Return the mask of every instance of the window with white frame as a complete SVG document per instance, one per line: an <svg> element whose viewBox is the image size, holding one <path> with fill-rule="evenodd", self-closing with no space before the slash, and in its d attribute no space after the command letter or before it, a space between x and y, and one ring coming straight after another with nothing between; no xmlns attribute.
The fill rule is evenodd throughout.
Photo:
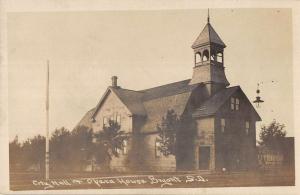
<svg viewBox="0 0 300 195"><path fill-rule="evenodd" d="M231 97L231 106L230 104L231 110L239 110L240 106L240 100L237 98Z"/></svg>
<svg viewBox="0 0 300 195"><path fill-rule="evenodd" d="M114 114L110 116L110 120L113 121L115 121Z"/></svg>
<svg viewBox="0 0 300 195"><path fill-rule="evenodd" d="M112 115L107 117L108 116L103 117L103 125L107 126L105 127L109 126L109 120L116 122L120 125L121 125L121 115L117 113L113 114Z"/></svg>
<svg viewBox="0 0 300 195"><path fill-rule="evenodd" d="M123 140L123 154L127 154L128 152L128 147L127 149L128 144L128 141L127 140Z"/></svg>
<svg viewBox="0 0 300 195"><path fill-rule="evenodd" d="M103 126L107 126L106 127L109 125L108 122L108 118L107 117L103 117Z"/></svg>
<svg viewBox="0 0 300 195"><path fill-rule="evenodd" d="M117 114L116 117L116 121L120 126L121 122L121 115Z"/></svg>
<svg viewBox="0 0 300 195"><path fill-rule="evenodd" d="M235 98L231 97L231 110L234 110L235 108Z"/></svg>
<svg viewBox="0 0 300 195"><path fill-rule="evenodd" d="M249 133L250 126L250 122L248 121L246 121L245 124L245 130L247 136Z"/></svg>
<svg viewBox="0 0 300 195"><path fill-rule="evenodd" d="M161 145L160 142L156 140L155 143L155 157L158 158L162 156L162 154L159 148L160 148Z"/></svg>
<svg viewBox="0 0 300 195"><path fill-rule="evenodd" d="M235 98L235 110L239 110L239 99L237 98Z"/></svg>
<svg viewBox="0 0 300 195"><path fill-rule="evenodd" d="M225 120L223 117L221 120L221 132L224 133L225 132L225 128L226 124L225 125Z"/></svg>

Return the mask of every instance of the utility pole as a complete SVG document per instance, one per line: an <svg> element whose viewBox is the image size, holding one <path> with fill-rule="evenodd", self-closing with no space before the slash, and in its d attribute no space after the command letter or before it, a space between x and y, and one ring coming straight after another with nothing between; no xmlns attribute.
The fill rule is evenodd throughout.
<svg viewBox="0 0 300 195"><path fill-rule="evenodd" d="M47 60L47 72L46 89L46 145L45 162L45 179L48 180L49 178L49 60Z"/></svg>

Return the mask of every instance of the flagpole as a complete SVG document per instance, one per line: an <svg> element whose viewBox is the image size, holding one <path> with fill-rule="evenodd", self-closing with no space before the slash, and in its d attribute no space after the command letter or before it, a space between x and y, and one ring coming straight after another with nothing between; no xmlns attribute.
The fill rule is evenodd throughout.
<svg viewBox="0 0 300 195"><path fill-rule="evenodd" d="M47 60L47 70L46 91L46 145L45 162L45 179L48 180L49 178L49 60Z"/></svg>

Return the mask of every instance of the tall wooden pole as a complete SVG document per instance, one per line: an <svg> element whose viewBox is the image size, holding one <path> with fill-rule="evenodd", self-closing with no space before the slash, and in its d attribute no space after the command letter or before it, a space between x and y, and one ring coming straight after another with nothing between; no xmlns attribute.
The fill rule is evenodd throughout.
<svg viewBox="0 0 300 195"><path fill-rule="evenodd" d="M49 178L49 60L47 60L47 71L46 92L46 145L45 162L45 179L48 180Z"/></svg>

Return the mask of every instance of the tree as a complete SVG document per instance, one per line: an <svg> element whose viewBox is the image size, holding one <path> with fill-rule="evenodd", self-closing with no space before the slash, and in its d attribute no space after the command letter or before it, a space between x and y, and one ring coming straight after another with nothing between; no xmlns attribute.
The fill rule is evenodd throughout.
<svg viewBox="0 0 300 195"><path fill-rule="evenodd" d="M70 163L71 165L72 161L71 156L72 151L71 140L71 134L69 130L63 127L55 130L52 134L50 141L50 162L51 168L55 169L56 171L58 170L62 170L71 169Z"/></svg>
<svg viewBox="0 0 300 195"><path fill-rule="evenodd" d="M286 135L285 125L279 123L274 120L267 126L264 125L261 130L260 135L260 139L259 144L262 146L275 150L280 150L284 141L284 139Z"/></svg>
<svg viewBox="0 0 300 195"><path fill-rule="evenodd" d="M11 170L15 170L20 167L18 166L21 165L21 161L20 157L22 153L21 148L22 150L21 144L18 140L18 136L15 136L14 140L9 143L9 162L10 168Z"/></svg>
<svg viewBox="0 0 300 195"><path fill-rule="evenodd" d="M160 125L157 125L157 129L159 133L158 137L156 141L160 143L159 144L158 150L165 156L167 156L171 154L174 155L176 154L176 137L181 125L180 124L180 120L174 110L168 110L165 117L162 118L162 121Z"/></svg>
<svg viewBox="0 0 300 195"><path fill-rule="evenodd" d="M91 128L84 126L78 126L71 132L70 143L70 147L72 148L70 154L70 158L73 160L70 162L70 166L71 164L73 170L82 170L84 166L87 162L87 160L91 158L93 152L93 148L92 137L93 133Z"/></svg>
<svg viewBox="0 0 300 195"><path fill-rule="evenodd" d="M118 151L119 151L123 150L124 146L124 141L129 139L127 138L129 138L125 131L121 130L121 126L115 121L109 119L108 126L103 125L103 131L99 131L95 136L97 140L97 148L99 148L99 151L100 155L96 155L101 158L102 158L102 161L109 161L111 160L113 156L118 157L119 157L119 155ZM100 156L101 155L103 155L104 153L104 158Z"/></svg>
<svg viewBox="0 0 300 195"><path fill-rule="evenodd" d="M22 148L22 156L21 154L22 163L25 169L28 168L32 165L38 165L40 169L44 169L45 159L45 137L40 135L38 135L28 139L23 143Z"/></svg>

